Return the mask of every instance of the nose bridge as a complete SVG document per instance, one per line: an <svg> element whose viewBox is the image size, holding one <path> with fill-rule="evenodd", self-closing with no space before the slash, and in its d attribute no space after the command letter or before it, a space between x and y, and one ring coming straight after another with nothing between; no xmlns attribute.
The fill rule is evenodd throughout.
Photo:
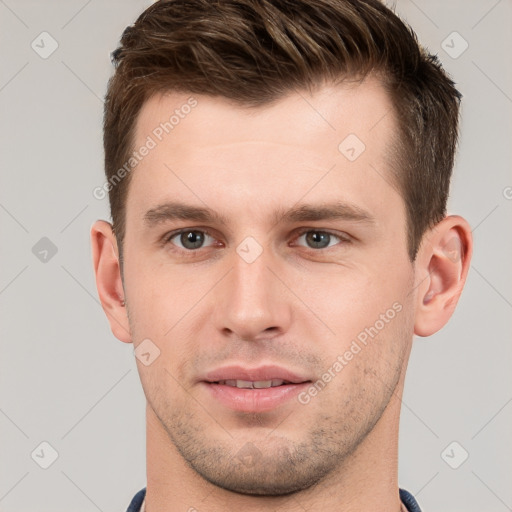
<svg viewBox="0 0 512 512"><path fill-rule="evenodd" d="M281 284L270 269L273 265L274 259L269 248L263 248L253 237L248 237L239 244L232 256L232 269L223 285L222 294L216 306L218 327L225 332L233 333L246 340L256 339L260 337L268 337L272 329L272 336L287 329L290 318L290 312L286 303L284 291Z"/></svg>

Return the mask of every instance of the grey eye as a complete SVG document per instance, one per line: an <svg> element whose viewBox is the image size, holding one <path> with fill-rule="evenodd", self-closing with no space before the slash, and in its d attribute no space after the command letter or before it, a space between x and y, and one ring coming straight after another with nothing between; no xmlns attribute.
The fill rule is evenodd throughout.
<svg viewBox="0 0 512 512"><path fill-rule="evenodd" d="M321 249L331 246L329 245L336 245L331 243L335 238L334 243L340 242L341 238L337 236L327 232L321 231L307 231L298 237L298 241L299 240L304 237L308 248Z"/></svg>
<svg viewBox="0 0 512 512"><path fill-rule="evenodd" d="M207 238L214 240L211 236L202 231L196 230L188 230L176 234L170 237L169 242L176 238L177 242L171 242L180 247L184 249L191 250L197 249L202 247L205 242Z"/></svg>

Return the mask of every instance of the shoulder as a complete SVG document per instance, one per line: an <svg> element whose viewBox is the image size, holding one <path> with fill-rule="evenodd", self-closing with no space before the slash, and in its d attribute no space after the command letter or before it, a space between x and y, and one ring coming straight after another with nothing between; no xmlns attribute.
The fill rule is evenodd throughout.
<svg viewBox="0 0 512 512"><path fill-rule="evenodd" d="M144 500L146 492L146 487L137 492L130 503L126 512L140 512L141 506Z"/></svg>
<svg viewBox="0 0 512 512"><path fill-rule="evenodd" d="M400 498L403 503L406 507L408 511L409 512L421 512L421 510L414 496L407 491L403 489L399 489Z"/></svg>

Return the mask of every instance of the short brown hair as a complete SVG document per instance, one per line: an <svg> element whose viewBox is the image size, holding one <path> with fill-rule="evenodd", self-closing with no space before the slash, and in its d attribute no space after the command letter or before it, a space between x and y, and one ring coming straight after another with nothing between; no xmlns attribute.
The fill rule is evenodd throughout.
<svg viewBox="0 0 512 512"><path fill-rule="evenodd" d="M108 182L128 160L133 151L136 119L144 103L155 93L172 91L225 97L242 106L253 107L265 106L296 89L309 90L324 82L334 82L348 78L363 78L370 72L375 72L390 95L398 123L395 145L396 169L393 179L406 203L409 257L413 262L424 232L444 218L458 135L459 107L461 96L435 56L420 46L412 29L378 0L160 0L145 10L133 24L125 29L118 48L111 54L116 70L108 84L104 109L104 135L105 171ZM125 204L131 173L108 189L113 226L121 251L125 230Z"/></svg>

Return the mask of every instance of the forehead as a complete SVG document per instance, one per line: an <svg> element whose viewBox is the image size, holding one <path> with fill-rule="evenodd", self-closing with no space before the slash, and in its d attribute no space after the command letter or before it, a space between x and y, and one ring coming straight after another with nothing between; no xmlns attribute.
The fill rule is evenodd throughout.
<svg viewBox="0 0 512 512"><path fill-rule="evenodd" d="M323 85L311 94L305 91L295 91L270 104L255 108L240 106L224 98L173 92L159 94L152 97L143 105L136 124L134 150L150 145L151 149L137 165L129 188L128 201L141 212L144 207L178 196L196 203L207 196L210 204L219 199L219 209L227 213L230 206L248 209L248 202L258 199L261 207L271 203L293 203L306 193L312 199L329 195L333 198L346 195L366 209L384 202L396 191L381 192L383 188L393 188L389 170L390 160L387 155L397 125L390 99L378 79L371 77L362 82L346 82L336 85ZM211 194L222 190L222 198Z"/></svg>
<svg viewBox="0 0 512 512"><path fill-rule="evenodd" d="M257 107L242 106L225 98L174 92L156 93L145 102L136 121L135 138L136 145L152 134L155 139L166 138L167 142L190 146L200 144L218 145L238 142L259 140L283 144L297 144L307 147L317 147L320 140L330 143L335 143L351 132L362 140L375 144L371 132L379 126L376 133L382 135L389 132L395 123L394 112L389 96L377 78L371 75L363 81L347 80L337 85L327 84L320 86L311 94L305 91L294 91L268 104Z"/></svg>

